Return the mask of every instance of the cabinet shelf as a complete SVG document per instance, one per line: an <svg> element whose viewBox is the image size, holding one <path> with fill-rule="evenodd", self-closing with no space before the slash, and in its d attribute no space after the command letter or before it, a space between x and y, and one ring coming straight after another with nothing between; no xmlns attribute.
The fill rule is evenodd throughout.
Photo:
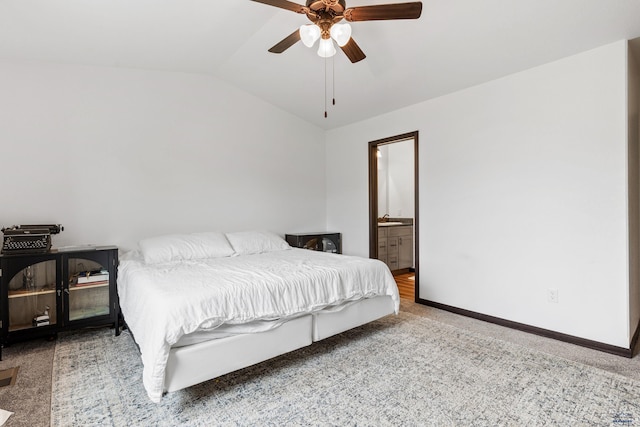
<svg viewBox="0 0 640 427"><path fill-rule="evenodd" d="M33 297L41 295L54 294L56 289L50 288L44 288L42 289L33 291L25 290L19 290L9 291L8 298L10 299L14 298L18 298Z"/></svg>
<svg viewBox="0 0 640 427"><path fill-rule="evenodd" d="M90 289L101 288L108 288L109 286L109 282L105 283L101 282L102 283L90 284L86 284L70 286L69 289L71 291L77 291Z"/></svg>
<svg viewBox="0 0 640 427"><path fill-rule="evenodd" d="M8 328L9 332L12 332L22 330L29 330L34 329L33 325L29 323L30 324L23 324L13 325ZM50 325L40 326L39 328L41 329L46 328L53 325L55 328L55 324L51 323Z"/></svg>
<svg viewBox="0 0 640 427"><path fill-rule="evenodd" d="M70 321L84 319L92 317L103 316L109 314L109 307L97 307L99 308L87 309L70 310L69 317Z"/></svg>

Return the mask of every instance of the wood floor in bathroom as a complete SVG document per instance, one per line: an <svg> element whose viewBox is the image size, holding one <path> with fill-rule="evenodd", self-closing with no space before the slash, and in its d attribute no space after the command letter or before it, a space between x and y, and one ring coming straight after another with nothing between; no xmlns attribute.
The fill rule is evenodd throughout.
<svg viewBox="0 0 640 427"><path fill-rule="evenodd" d="M399 291L400 297L404 299L408 299L414 302L415 288L415 272L410 272L410 273L394 275Z"/></svg>

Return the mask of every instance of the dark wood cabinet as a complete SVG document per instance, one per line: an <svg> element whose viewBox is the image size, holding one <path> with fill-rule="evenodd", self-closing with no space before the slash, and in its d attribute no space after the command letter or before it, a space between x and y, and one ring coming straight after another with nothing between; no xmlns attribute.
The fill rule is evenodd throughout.
<svg viewBox="0 0 640 427"><path fill-rule="evenodd" d="M342 254L341 239L341 233L325 232L314 232L312 233L304 233L286 234L285 237L290 246L300 248Z"/></svg>
<svg viewBox="0 0 640 427"><path fill-rule="evenodd" d="M0 255L0 358L2 346L21 340L48 336L55 337L59 331L92 326L113 325L118 336L119 306L116 285L118 258L118 248L111 246L63 251L53 250L45 254Z"/></svg>

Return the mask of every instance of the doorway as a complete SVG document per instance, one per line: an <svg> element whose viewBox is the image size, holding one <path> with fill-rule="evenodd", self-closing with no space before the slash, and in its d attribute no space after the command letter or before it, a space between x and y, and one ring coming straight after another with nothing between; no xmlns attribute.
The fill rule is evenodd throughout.
<svg viewBox="0 0 640 427"><path fill-rule="evenodd" d="M413 301L419 302L419 244L418 161L418 131L408 133L370 142L369 143L369 202L370 258L380 259L388 264L397 280L413 280Z"/></svg>

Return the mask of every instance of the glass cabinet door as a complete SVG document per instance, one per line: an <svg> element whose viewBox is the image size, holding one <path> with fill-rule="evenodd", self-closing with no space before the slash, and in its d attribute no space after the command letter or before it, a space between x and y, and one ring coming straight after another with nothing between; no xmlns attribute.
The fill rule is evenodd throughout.
<svg viewBox="0 0 640 427"><path fill-rule="evenodd" d="M97 261L80 258L68 258L68 270L69 278L67 295L68 299L68 310L69 321L74 321L108 315L110 314L110 302L109 273L106 265L102 265Z"/></svg>
<svg viewBox="0 0 640 427"><path fill-rule="evenodd" d="M8 311L9 323L8 328L9 332L57 324L56 285L56 263L54 259L28 265L11 278L8 285Z"/></svg>

